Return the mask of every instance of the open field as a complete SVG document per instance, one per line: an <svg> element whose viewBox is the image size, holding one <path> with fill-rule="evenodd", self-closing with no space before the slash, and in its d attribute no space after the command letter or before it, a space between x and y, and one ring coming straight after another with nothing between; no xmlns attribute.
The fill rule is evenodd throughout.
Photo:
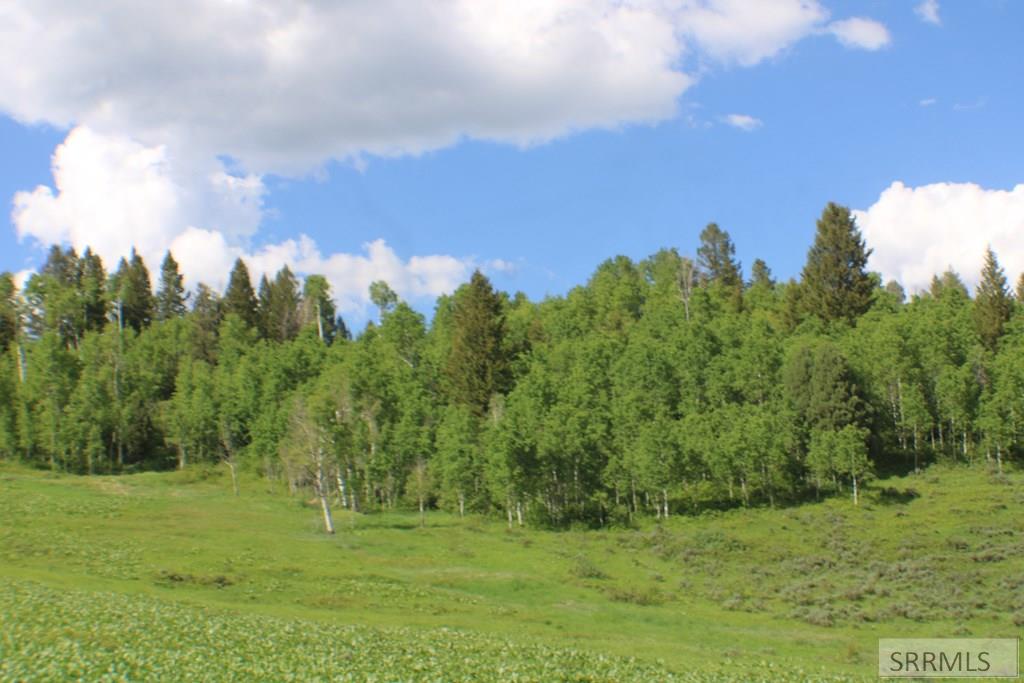
<svg viewBox="0 0 1024 683"><path fill-rule="evenodd" d="M210 679L325 680L616 680L855 680L874 678L876 638L891 636L1018 636L1024 624L1024 475L1016 471L1001 479L980 468L934 468L922 474L877 482L857 509L845 497L788 509L737 510L607 531L508 530L498 521L430 513L423 529L414 514L337 515L337 536L320 534L317 509L246 479L236 499L221 474L208 471L111 477L61 477L6 465L0 474L0 680L160 678L171 672Z"/></svg>

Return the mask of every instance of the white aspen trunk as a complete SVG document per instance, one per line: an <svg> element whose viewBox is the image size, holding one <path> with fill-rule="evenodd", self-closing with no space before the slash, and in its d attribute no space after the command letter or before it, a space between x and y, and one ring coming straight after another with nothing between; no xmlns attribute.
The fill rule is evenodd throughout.
<svg viewBox="0 0 1024 683"><path fill-rule="evenodd" d="M521 502L517 500L516 505L516 510L517 522L519 527L524 527L523 516L523 508Z"/></svg>
<svg viewBox="0 0 1024 683"><path fill-rule="evenodd" d="M317 316L318 334L319 338L322 343L324 342L324 331L322 318L321 305L319 301L318 301L316 306Z"/></svg>
<svg viewBox="0 0 1024 683"><path fill-rule="evenodd" d="M740 481L741 487L741 492L743 500L744 507L748 506L749 502L749 497L745 477L741 477Z"/></svg>
<svg viewBox="0 0 1024 683"><path fill-rule="evenodd" d="M325 532L328 534L334 534L334 527L327 495L327 488L323 465L323 454L322 449L318 448L316 456L316 491L320 501L324 520Z"/></svg>
<svg viewBox="0 0 1024 683"><path fill-rule="evenodd" d="M853 502L856 507L858 504L858 483L856 475L853 475L852 480L853 498Z"/></svg>
<svg viewBox="0 0 1024 683"><path fill-rule="evenodd" d="M346 494L344 478L342 476L340 466L336 473L336 479L340 500L343 508L348 508L348 502Z"/></svg>
<svg viewBox="0 0 1024 683"><path fill-rule="evenodd" d="M464 517L465 509L465 502L463 493L460 491L458 494L458 501L459 511L460 517Z"/></svg>
<svg viewBox="0 0 1024 683"><path fill-rule="evenodd" d="M185 469L186 463L186 450L184 446L179 442L178 449L179 453L178 464L178 469L181 470Z"/></svg>
<svg viewBox="0 0 1024 683"><path fill-rule="evenodd" d="M19 381L23 384L26 379L26 359L23 345L19 342L17 346L18 357Z"/></svg>
<svg viewBox="0 0 1024 683"><path fill-rule="evenodd" d="M667 489L662 489L662 495L664 508L663 515L666 520L669 516L669 505L667 493Z"/></svg>
<svg viewBox="0 0 1024 683"><path fill-rule="evenodd" d="M227 460L228 467L229 467L232 479L233 490L236 497L239 496L239 487L237 478L236 467L232 457Z"/></svg>
<svg viewBox="0 0 1024 683"><path fill-rule="evenodd" d="M513 516L512 505L511 500L507 499L506 503L507 521L507 527L511 530L513 526Z"/></svg>

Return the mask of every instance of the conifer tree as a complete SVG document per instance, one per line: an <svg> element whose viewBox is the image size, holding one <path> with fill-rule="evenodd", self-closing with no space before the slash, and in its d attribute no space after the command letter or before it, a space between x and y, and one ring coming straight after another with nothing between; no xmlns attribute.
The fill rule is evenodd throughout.
<svg viewBox="0 0 1024 683"><path fill-rule="evenodd" d="M1007 282L1003 270L999 265L995 254L990 247L986 249L984 265L976 294L974 312L976 328L984 346L991 351L995 351L999 339L1003 333L1006 322L1010 319L1012 304L1007 288Z"/></svg>
<svg viewBox="0 0 1024 683"><path fill-rule="evenodd" d="M286 264L278 272L268 289L266 311L262 311L266 337L271 340L281 342L294 339L299 330L299 308L300 300L298 282Z"/></svg>
<svg viewBox="0 0 1024 683"><path fill-rule="evenodd" d="M260 279L257 295L257 306L259 323L258 327L261 338L269 338L269 318L271 306L271 284L265 273Z"/></svg>
<svg viewBox="0 0 1024 683"><path fill-rule="evenodd" d="M1016 297L1019 305L1024 306L1024 273L1021 273L1016 286Z"/></svg>
<svg viewBox="0 0 1024 683"><path fill-rule="evenodd" d="M758 286L758 285L770 288L774 286L775 282L772 278L771 271L764 260L757 258L753 263L751 271L751 279L750 286Z"/></svg>
<svg viewBox="0 0 1024 683"><path fill-rule="evenodd" d="M193 330L192 340L193 344L193 352L196 358L211 363L216 359L217 351L217 335L222 316L221 301L217 294L204 283L200 283L197 288L189 318L191 322Z"/></svg>
<svg viewBox="0 0 1024 683"><path fill-rule="evenodd" d="M448 390L453 403L468 407L479 416L485 413L492 395L504 389L507 371L507 365L503 350L504 320L500 296L493 290L488 279L478 270L473 273L470 282L457 292L452 315L452 339L445 369Z"/></svg>
<svg viewBox="0 0 1024 683"><path fill-rule="evenodd" d="M84 318L84 330L101 330L107 322L109 310L109 304L106 291L107 275L100 256L87 247L78 263L78 284Z"/></svg>
<svg viewBox="0 0 1024 683"><path fill-rule="evenodd" d="M728 232L720 228L716 223L712 222L705 227L700 236L701 245L697 250L697 256L698 264L706 278L727 288L735 287L741 284L740 264L735 260L735 247L731 240Z"/></svg>
<svg viewBox="0 0 1024 683"><path fill-rule="evenodd" d="M229 283L222 300L222 309L223 315L236 314L244 323L255 329L259 329L259 310L248 269L243 259L237 258L229 278Z"/></svg>
<svg viewBox="0 0 1024 683"><path fill-rule="evenodd" d="M155 311L155 304L148 270L142 258L133 247L129 260L121 259L118 269L111 280L110 293L115 315L119 318L122 327L129 326L138 331L149 325L153 319Z"/></svg>
<svg viewBox="0 0 1024 683"><path fill-rule="evenodd" d="M826 321L846 320L851 322L868 310L871 304L874 285L865 269L870 250L866 249L860 232L848 208L829 202L817 224L817 233L802 273L801 298L806 312L818 316Z"/></svg>
<svg viewBox="0 0 1024 683"><path fill-rule="evenodd" d="M166 320L184 316L186 309L186 302L187 296L184 289L183 278L179 271L179 267L172 253L168 250L161 266L161 276L156 301L156 315L158 320Z"/></svg>

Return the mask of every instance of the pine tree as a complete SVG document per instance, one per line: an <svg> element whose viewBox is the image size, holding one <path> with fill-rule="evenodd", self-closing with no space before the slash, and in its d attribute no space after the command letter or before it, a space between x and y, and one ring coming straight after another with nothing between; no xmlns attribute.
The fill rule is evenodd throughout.
<svg viewBox="0 0 1024 683"><path fill-rule="evenodd" d="M222 300L222 309L223 315L236 314L245 323L255 329L259 329L259 312L256 296L253 289L249 272L245 262L239 257L235 263L229 278L229 283Z"/></svg>
<svg viewBox="0 0 1024 683"><path fill-rule="evenodd" d="M263 317L265 328L266 337L272 341L282 342L294 339L299 330L299 310L300 300L298 282L287 265L280 269L274 280L269 286L267 301L267 307Z"/></svg>
<svg viewBox="0 0 1024 683"><path fill-rule="evenodd" d="M986 249L984 265L975 298L974 314L977 331L985 347L994 352L1004 331L1004 327L1012 312L1012 303L1007 288L1007 282L1003 270L999 265L995 254L990 247Z"/></svg>
<svg viewBox="0 0 1024 683"><path fill-rule="evenodd" d="M844 320L851 322L868 310L871 304L874 286L872 279L864 269L871 251L867 249L849 209L829 202L817 224L817 232L814 243L809 251L802 275L802 300L806 311L827 321Z"/></svg>
<svg viewBox="0 0 1024 683"><path fill-rule="evenodd" d="M473 273L470 282L456 293L453 312L451 347L445 368L448 391L453 403L465 406L480 416L486 412L491 396L505 389L507 365L503 349L504 321L500 296L494 291L488 279L478 270Z"/></svg>
<svg viewBox="0 0 1024 683"><path fill-rule="evenodd" d="M259 333L262 338L269 338L269 319L271 307L271 284L265 273L260 279L257 295L257 303L259 326L258 324Z"/></svg>
<svg viewBox="0 0 1024 683"><path fill-rule="evenodd" d="M183 283L183 277L180 273L178 264L169 250L168 250L161 266L161 278L156 300L156 314L157 320L168 320L174 318L183 317L186 311L186 295Z"/></svg>
<svg viewBox="0 0 1024 683"><path fill-rule="evenodd" d="M193 301L192 310L188 317L192 325L193 331L192 337L193 353L196 358L212 364L216 358L217 352L217 335L222 316L221 300L215 292L204 283L199 283Z"/></svg>
<svg viewBox="0 0 1024 683"><path fill-rule="evenodd" d="M769 268L764 260L757 258L753 263L751 271L751 279L750 286L761 286L769 288L774 287L775 283L773 279Z"/></svg>
<svg viewBox="0 0 1024 683"><path fill-rule="evenodd" d="M721 229L715 222L708 224L700 234L701 245L697 250L698 265L707 279L721 284L725 287L733 287L739 285L742 281L739 263L735 259L735 249L728 232Z"/></svg>
<svg viewBox="0 0 1024 683"><path fill-rule="evenodd" d="M79 261L79 285L84 315L84 330L102 330L107 321L109 306L106 289L107 277L101 258L87 247Z"/></svg>
<svg viewBox="0 0 1024 683"><path fill-rule="evenodd" d="M121 259L118 269L111 281L110 289L112 302L115 308L114 315L118 316L122 327L129 326L138 331L150 324L154 317L155 305L149 273L142 258L133 248L129 260Z"/></svg>

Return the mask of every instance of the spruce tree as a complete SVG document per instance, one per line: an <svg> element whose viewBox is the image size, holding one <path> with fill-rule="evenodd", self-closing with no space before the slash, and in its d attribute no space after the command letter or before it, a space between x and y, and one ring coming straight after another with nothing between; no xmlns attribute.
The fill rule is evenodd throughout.
<svg viewBox="0 0 1024 683"><path fill-rule="evenodd" d="M118 316L122 327L131 327L137 331L149 325L155 314L155 304L148 270L142 258L133 247L129 260L121 259L117 271L111 280L111 301L115 309L114 314Z"/></svg>
<svg viewBox="0 0 1024 683"><path fill-rule="evenodd" d="M484 415L492 395L504 390L507 367L503 349L504 319L500 297L486 277L478 270L473 273L470 282L456 293L452 317L452 332L451 347L444 370L451 402L467 407L479 416Z"/></svg>
<svg viewBox="0 0 1024 683"><path fill-rule="evenodd" d="M187 296L184 289L183 278L179 271L179 267L171 252L168 250L161 266L161 278L156 300L156 315L158 320L166 320L184 316L186 309L186 302Z"/></svg>
<svg viewBox="0 0 1024 683"><path fill-rule="evenodd" d="M257 300L253 289L249 272L243 259L237 258L229 278L229 283L222 300L222 311L224 315L235 314L247 325L255 329L259 329L259 314Z"/></svg>
<svg viewBox="0 0 1024 683"><path fill-rule="evenodd" d="M807 261L802 272L801 297L805 311L826 321L845 320L851 322L868 310L871 304L874 284L865 269L871 251L867 249L849 209L830 202L826 207L817 223L817 232L814 243L808 252Z"/></svg>
<svg viewBox="0 0 1024 683"><path fill-rule="evenodd" d="M109 310L109 304L106 290L107 276L101 258L87 247L79 261L79 286L82 299L82 306L84 314L84 326L86 330L101 330L106 323Z"/></svg>
<svg viewBox="0 0 1024 683"><path fill-rule="evenodd" d="M299 310L300 300L298 282L286 264L280 269L269 287L268 298L268 307L265 314L266 338L280 342L287 341L295 338L299 329Z"/></svg>
<svg viewBox="0 0 1024 683"><path fill-rule="evenodd" d="M975 298L974 315L977 332L984 346L991 351L995 351L999 340L1003 333L1004 327L1012 312L1012 303L1007 287L1007 281L1004 273L997 260L995 254L990 247L986 249L984 265Z"/></svg>
<svg viewBox="0 0 1024 683"><path fill-rule="evenodd" d="M259 321L258 328L261 338L269 338L269 319L271 307L271 284L265 273L261 276L258 288L257 297L258 321Z"/></svg>
<svg viewBox="0 0 1024 683"><path fill-rule="evenodd" d="M731 240L728 232L720 228L715 222L708 224L700 234L701 245L697 250L697 260L703 274L708 280L719 283L726 288L740 287L742 281L740 265L735 259L735 247Z"/></svg>
<svg viewBox="0 0 1024 683"><path fill-rule="evenodd" d="M775 283L773 279L769 268L764 260L757 258L753 263L751 271L751 279L750 286L758 286L758 285L770 288L774 287Z"/></svg>

